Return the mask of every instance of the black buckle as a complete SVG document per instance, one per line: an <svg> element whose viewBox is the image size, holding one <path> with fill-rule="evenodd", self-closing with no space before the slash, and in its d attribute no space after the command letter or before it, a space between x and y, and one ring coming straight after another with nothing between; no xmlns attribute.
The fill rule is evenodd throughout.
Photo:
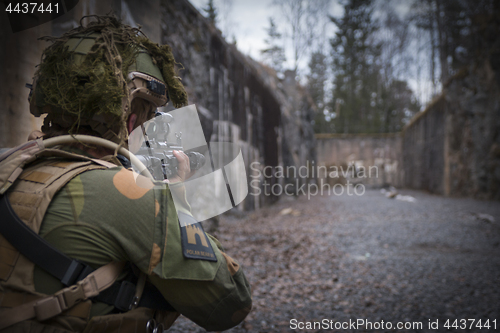
<svg viewBox="0 0 500 333"><path fill-rule="evenodd" d="M89 266L84 264L84 268L83 269L79 275L76 281L80 281L87 277L88 275L94 271L94 269L93 268Z"/></svg>
<svg viewBox="0 0 500 333"><path fill-rule="evenodd" d="M134 298L136 290L136 285L128 281L122 281L119 291L114 303L115 308L116 308L121 311L128 311L130 307L134 302Z"/></svg>
<svg viewBox="0 0 500 333"><path fill-rule="evenodd" d="M84 268L83 264L73 259L70 265L66 271L61 281L65 286L70 286L74 284L77 280L77 279Z"/></svg>
<svg viewBox="0 0 500 333"><path fill-rule="evenodd" d="M70 265L66 271L61 281L65 286L69 286L73 285L78 281L82 280L84 278L94 270L89 266L79 262L76 260L72 260L71 264Z"/></svg>

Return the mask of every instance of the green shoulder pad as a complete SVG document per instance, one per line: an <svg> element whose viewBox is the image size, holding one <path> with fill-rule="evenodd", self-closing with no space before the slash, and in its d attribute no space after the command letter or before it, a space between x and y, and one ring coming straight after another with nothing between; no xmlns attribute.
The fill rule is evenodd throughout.
<svg viewBox="0 0 500 333"><path fill-rule="evenodd" d="M166 195L166 199L168 203L168 208L166 226L166 241L160 264L152 271L164 279L176 279L206 281L212 281L215 277L221 263L225 262L216 243L209 237L205 233L199 224L193 224L186 227L181 227L177 215L170 192L167 187Z"/></svg>

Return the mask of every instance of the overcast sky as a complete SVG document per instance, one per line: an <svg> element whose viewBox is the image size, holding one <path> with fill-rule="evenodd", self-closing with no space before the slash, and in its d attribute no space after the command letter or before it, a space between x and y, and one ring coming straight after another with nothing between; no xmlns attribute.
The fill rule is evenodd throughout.
<svg viewBox="0 0 500 333"><path fill-rule="evenodd" d="M274 17L277 28L282 34L287 26L280 13L278 6L273 5L273 0L214 0L214 4L218 10L219 21L217 25L221 30L225 36L228 42L233 42L234 37L237 42L237 48L243 53L250 56L256 60L261 60L260 50L264 49L266 45L264 41L267 36L266 30L269 26L269 17ZM412 77L404 77L408 82L410 86L416 94L422 104L424 104L430 100L430 81L424 77L420 78ZM411 0L391 0L390 4L402 18L408 11L412 2ZM338 0L330 0L328 15L341 18L343 14L343 9ZM336 26L330 23L327 27L325 35L325 55L331 52L328 41L335 34ZM289 68L294 68L292 49L290 43L285 45L287 62L284 67ZM207 15L203 9L208 5L208 0L189 0L203 15ZM304 57L299 63L299 72L302 76L308 72L307 64L308 58ZM329 89L332 82L328 82Z"/></svg>
<svg viewBox="0 0 500 333"><path fill-rule="evenodd" d="M261 60L260 51L265 48L265 40L267 36L266 30L269 26L269 17L274 17L279 31L283 33L285 24L280 16L278 7L273 4L273 0L214 0L214 3L217 8L220 21L218 26L226 36L226 41L233 42L233 35L236 40L238 49L243 53L257 60ZM330 15L338 16L342 14L342 7L335 1L331 1L329 12ZM207 14L202 10L207 6L208 0L188 0L204 15ZM331 23L327 33L327 37L333 36L336 27ZM292 58L292 54L287 54L287 58L288 62L286 67L293 68ZM307 63L303 63L301 67L305 67ZM290 51L291 48L286 48ZM305 58L304 62L308 61Z"/></svg>

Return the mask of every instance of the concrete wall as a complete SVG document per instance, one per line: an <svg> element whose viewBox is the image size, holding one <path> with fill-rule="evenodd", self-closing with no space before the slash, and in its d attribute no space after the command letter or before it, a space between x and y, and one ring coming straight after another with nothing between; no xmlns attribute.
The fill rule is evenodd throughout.
<svg viewBox="0 0 500 333"><path fill-rule="evenodd" d="M445 184L444 180L445 160L446 106L446 101L444 96L440 96L423 112L417 115L405 129L402 134L403 140L402 147L403 175L403 183L405 187L417 189L422 189L434 193L444 194Z"/></svg>
<svg viewBox="0 0 500 333"><path fill-rule="evenodd" d="M29 112L28 96L29 91L25 86L26 83L32 83L32 78L35 70L35 66L39 63L42 51L45 46L44 42L37 41L37 38L51 33L51 23L47 23L37 27L20 32L12 33L7 16L1 5L2 10L0 12L0 76L2 79L2 89L0 89L0 147L12 147L20 143L25 142L30 132L41 127L41 121L32 116Z"/></svg>
<svg viewBox="0 0 500 333"><path fill-rule="evenodd" d="M190 103L196 103L208 141L228 141L240 144L247 167L247 175L258 176L261 170L267 166L275 168L282 165L299 167L314 159L315 155L314 135L310 121L314 103L307 99L307 94L295 82L294 75L290 75L282 81L277 78L274 72L240 53L234 45L226 42L219 31L212 25L188 2L184 0L162 1L162 42L171 46L176 59L183 67L179 74L188 92ZM276 200L276 196L258 196L249 195L243 204L244 208L257 208L262 205ZM260 180L273 183L294 182L294 179L275 177ZM250 167L252 162L258 162L258 166ZM254 188L248 188L251 192L258 193ZM308 179L299 179L299 183L308 181Z"/></svg>
<svg viewBox="0 0 500 333"><path fill-rule="evenodd" d="M374 165L379 168L379 178L357 179L365 184L380 185L389 184L394 186L418 189L449 196L469 196L486 199L500 199L500 66L494 66L495 57L482 58L456 74L445 86L443 93L434 100L425 110L414 117L401 133L390 135L330 135L320 134L316 136L318 141L317 152L319 165L348 167L349 163L360 166Z"/></svg>
<svg viewBox="0 0 500 333"><path fill-rule="evenodd" d="M372 134L316 134L317 146L317 165L326 166L328 171L337 169L342 170L349 170L348 177L343 177L340 172L337 180L331 178L335 178L336 174L330 172L329 183L336 182L343 183L347 180L352 182L375 186L383 186L390 185L398 187L402 185L402 168L401 163L402 139L399 133L394 134L382 134L378 135ZM326 177L322 173L321 178Z"/></svg>
<svg viewBox="0 0 500 333"><path fill-rule="evenodd" d="M455 196L470 196L487 199L500 199L500 66L495 66L498 57L479 58L475 64L473 64L459 72L448 82L441 96L407 126L403 132L403 149L404 185L408 187L427 190L433 193Z"/></svg>
<svg viewBox="0 0 500 333"><path fill-rule="evenodd" d="M43 120L32 116L29 112L28 96L29 91L25 86L26 82L32 84L32 79L35 72L35 66L40 62L43 49L49 44L45 42L36 40L40 37L49 35L58 36L72 28L77 26L81 17L92 14L103 15L114 11L125 23L135 26L140 24L147 35L156 42L160 42L160 14L152 15L150 13L159 13L160 0L135 1L131 0L89 0L85 1L79 1L78 5L59 18L41 25L14 34L10 27L6 12L1 9L0 14L0 76L3 80L3 85L0 91L0 147L12 147L26 141L30 132L40 129Z"/></svg>

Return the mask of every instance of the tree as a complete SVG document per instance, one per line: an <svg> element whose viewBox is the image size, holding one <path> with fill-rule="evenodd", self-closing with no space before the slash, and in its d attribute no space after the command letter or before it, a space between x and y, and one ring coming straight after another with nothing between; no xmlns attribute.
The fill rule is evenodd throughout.
<svg viewBox="0 0 500 333"><path fill-rule="evenodd" d="M381 47L375 43L373 36L377 30L377 26L371 19L373 9L371 0L350 0L344 4L344 15L340 20L331 16L331 20L338 28L335 37L331 40L334 75L335 73L333 96L331 107L334 113L334 126L336 131L344 133L380 132L380 116L376 109L379 84L379 66L377 62Z"/></svg>
<svg viewBox="0 0 500 333"><path fill-rule="evenodd" d="M207 17L211 23L215 26L217 21L218 16L217 9L214 4L213 0L208 0L207 6L204 8L203 9L207 15Z"/></svg>
<svg viewBox="0 0 500 333"><path fill-rule="evenodd" d="M486 21L500 11L500 3L496 0L478 0L473 2L465 0L428 0L422 3L415 2L412 9L415 13L411 19L418 28L428 33L431 47L431 57L430 64L432 77L436 76L439 69L439 80L443 84L459 69L471 62L477 54L478 49L488 49L491 44L489 40L483 40L482 35L477 32L484 28ZM494 34L498 34L497 30Z"/></svg>
<svg viewBox="0 0 500 333"><path fill-rule="evenodd" d="M375 36L380 46L380 56L376 64L380 66L379 74L376 106L379 118L381 118L379 131L384 132L396 132L402 130L404 125L420 108L420 104L408 84L404 77L408 77L410 65L416 61L416 57L409 54L411 43L411 31L407 21L398 15L394 8L394 2L387 1L380 4L377 8L380 24ZM431 65L431 74L433 73Z"/></svg>
<svg viewBox="0 0 500 333"><path fill-rule="evenodd" d="M219 5L217 18L219 21L218 23L222 30L222 34L226 40L232 38L234 43L236 39L233 33L237 24L233 21L232 16L233 0L220 0Z"/></svg>
<svg viewBox="0 0 500 333"><path fill-rule="evenodd" d="M287 37L291 40L292 47L294 66L293 70L298 73L299 61L308 53L318 36L318 27L322 28L321 24L327 12L329 0L274 0L273 3L279 7L284 19L287 23L288 32Z"/></svg>
<svg viewBox="0 0 500 333"><path fill-rule="evenodd" d="M281 42L281 33L279 33L275 24L274 19L270 17L269 20L269 27L270 28L266 29L267 33L267 37L265 40L266 48L261 50L261 53L263 57L263 61L269 65L278 72L282 72L283 68L283 64L286 60L283 47L280 46Z"/></svg>
<svg viewBox="0 0 500 333"><path fill-rule="evenodd" d="M381 117L381 132L388 133L401 131L406 123L420 110L420 105L406 81L402 80L394 79L387 85L382 85L378 106L382 112L380 113Z"/></svg>
<svg viewBox="0 0 500 333"><path fill-rule="evenodd" d="M313 100L318 108L322 111L325 107L325 87L327 76L327 62L326 55L321 51L316 51L312 53L309 63L309 73L307 77L308 81L307 84L308 90Z"/></svg>
<svg viewBox="0 0 500 333"><path fill-rule="evenodd" d="M320 50L312 53L309 63L309 73L307 77L307 88L309 93L317 108L317 112L314 123L315 132L325 132L329 131L329 123L330 119L326 120L324 111L326 110L325 95L325 87L327 79L327 56Z"/></svg>

